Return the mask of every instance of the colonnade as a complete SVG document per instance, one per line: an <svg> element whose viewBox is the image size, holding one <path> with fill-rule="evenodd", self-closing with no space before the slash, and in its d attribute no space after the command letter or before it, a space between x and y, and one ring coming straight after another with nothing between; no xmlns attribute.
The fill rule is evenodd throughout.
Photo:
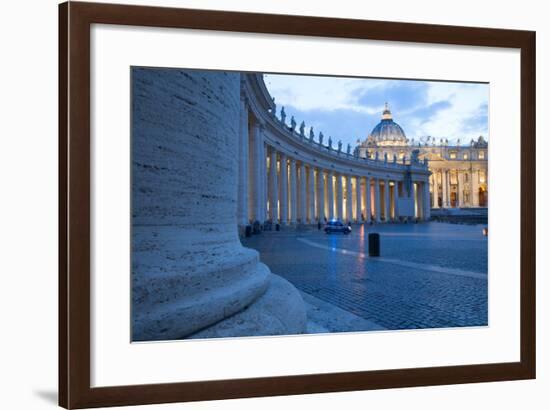
<svg viewBox="0 0 550 410"><path fill-rule="evenodd" d="M413 195L414 211L414 218L425 219L429 217L429 183L420 181L413 183L413 192L408 193L402 178L382 177L338 172L331 169L326 169L288 155L263 142L261 126L253 126L252 131L250 149L252 157L243 162L251 164L249 179L244 185L252 187L248 200L243 202L249 204L246 221L242 218L241 224L269 221L282 224L313 224L337 218L343 222L388 222L402 220L399 206L400 198ZM245 214L241 211L241 217Z"/></svg>
<svg viewBox="0 0 550 410"><path fill-rule="evenodd" d="M485 169L434 169L430 177L431 195L431 208L438 208L482 207L486 207L488 199L487 195L488 187L488 183Z"/></svg>

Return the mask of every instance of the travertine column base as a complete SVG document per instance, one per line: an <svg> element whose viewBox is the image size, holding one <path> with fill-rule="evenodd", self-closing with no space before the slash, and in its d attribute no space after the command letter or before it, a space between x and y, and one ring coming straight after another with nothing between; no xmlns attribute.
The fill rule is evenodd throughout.
<svg viewBox="0 0 550 410"><path fill-rule="evenodd" d="M191 339L248 336L252 335L261 336L296 334L304 333L307 319L303 300L297 289L287 281L278 275L269 274L269 285L265 293L247 308L232 316L190 336ZM260 264L267 271L265 265Z"/></svg>

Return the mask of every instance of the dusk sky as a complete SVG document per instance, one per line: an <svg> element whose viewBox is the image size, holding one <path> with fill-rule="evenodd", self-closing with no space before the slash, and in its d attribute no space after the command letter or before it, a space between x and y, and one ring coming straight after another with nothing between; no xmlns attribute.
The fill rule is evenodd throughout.
<svg viewBox="0 0 550 410"><path fill-rule="evenodd" d="M350 143L354 147L358 138L364 140L379 121L386 101L388 103L395 122L401 125L409 139L430 136L437 138L446 138L454 142L459 138L462 144L469 143L472 138L476 139L482 134L488 141L488 114L489 84L372 79L265 74L265 82L277 105L278 117L281 106L285 107L288 124L293 114L298 124L305 120L307 135L310 125L314 127L316 137L321 130L327 141L329 135L336 142L341 139L344 144Z"/></svg>

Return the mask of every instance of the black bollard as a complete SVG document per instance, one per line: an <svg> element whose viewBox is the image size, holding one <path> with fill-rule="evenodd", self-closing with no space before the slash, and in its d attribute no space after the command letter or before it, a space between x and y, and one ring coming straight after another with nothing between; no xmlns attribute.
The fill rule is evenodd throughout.
<svg viewBox="0 0 550 410"><path fill-rule="evenodd" d="M261 226L259 221L257 220L256 220L253 225L253 233L256 234L262 233L261 232Z"/></svg>
<svg viewBox="0 0 550 410"><path fill-rule="evenodd" d="M318 222L318 230L321 230L321 222Z"/></svg>
<svg viewBox="0 0 550 410"><path fill-rule="evenodd" d="M247 225L245 229L245 235L246 237L250 237L252 234L252 227L251 225Z"/></svg>
<svg viewBox="0 0 550 410"><path fill-rule="evenodd" d="M280 230L280 226L277 222L276 227L276 231L279 231Z"/></svg>
<svg viewBox="0 0 550 410"><path fill-rule="evenodd" d="M380 235L377 233L369 233L368 238L369 257L376 257L380 256Z"/></svg>

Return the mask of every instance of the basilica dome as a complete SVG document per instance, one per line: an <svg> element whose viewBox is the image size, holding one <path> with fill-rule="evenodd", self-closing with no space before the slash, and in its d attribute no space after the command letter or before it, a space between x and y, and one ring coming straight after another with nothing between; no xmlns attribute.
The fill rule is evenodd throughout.
<svg viewBox="0 0 550 410"><path fill-rule="evenodd" d="M382 146L388 145L397 146L402 146L407 145L407 139L402 127L393 121L391 112L386 102L385 110L383 112L381 121L373 128L368 138L368 142L373 145Z"/></svg>

